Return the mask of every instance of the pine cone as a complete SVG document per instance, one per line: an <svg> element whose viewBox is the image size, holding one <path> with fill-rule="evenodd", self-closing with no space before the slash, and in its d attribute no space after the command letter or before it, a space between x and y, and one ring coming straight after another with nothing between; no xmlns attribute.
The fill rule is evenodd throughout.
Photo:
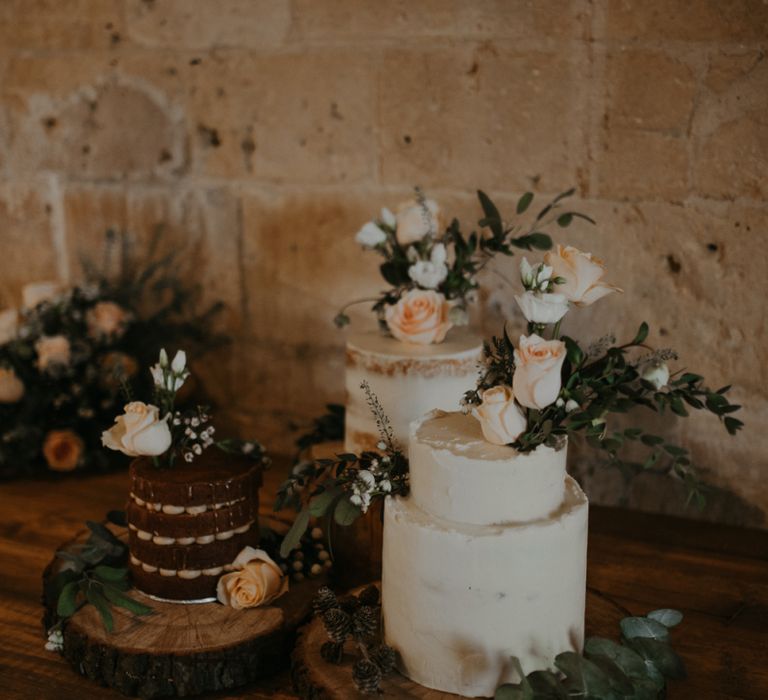
<svg viewBox="0 0 768 700"><path fill-rule="evenodd" d="M356 639L366 639L375 635L378 629L379 621L380 609L368 606L361 606L353 613L352 620L352 631Z"/></svg>
<svg viewBox="0 0 768 700"><path fill-rule="evenodd" d="M396 661L395 652L393 648L387 645L382 645L373 649L370 653L371 660L378 665L383 675L386 675L394 669Z"/></svg>
<svg viewBox="0 0 768 700"><path fill-rule="evenodd" d="M322 586L319 590L313 602L313 608L316 615L321 615L330 609L338 607L338 601L336 596L330 588L326 586Z"/></svg>
<svg viewBox="0 0 768 700"><path fill-rule="evenodd" d="M380 597L380 593L378 587L372 584L368 586L359 594L358 599L361 605L374 606L379 605Z"/></svg>
<svg viewBox="0 0 768 700"><path fill-rule="evenodd" d="M380 684L382 677L381 671L376 663L363 659L359 659L353 666L353 681L360 692L367 694L377 694L380 690Z"/></svg>
<svg viewBox="0 0 768 700"><path fill-rule="evenodd" d="M358 599L355 596L349 595L338 598L338 605L346 612L351 615L355 611L359 605Z"/></svg>
<svg viewBox="0 0 768 700"><path fill-rule="evenodd" d="M322 617L326 631L330 640L337 643L343 643L350 632L352 625L351 620L349 615L340 609L333 608L323 613Z"/></svg>
<svg viewBox="0 0 768 700"><path fill-rule="evenodd" d="M344 650L344 642L339 643L330 641L324 643L321 647L321 656L326 662L339 665L342 661Z"/></svg>

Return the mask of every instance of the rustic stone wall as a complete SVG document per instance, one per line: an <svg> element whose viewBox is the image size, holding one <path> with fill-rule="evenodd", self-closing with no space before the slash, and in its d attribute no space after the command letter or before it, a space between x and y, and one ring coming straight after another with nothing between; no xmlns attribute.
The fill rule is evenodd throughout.
<svg viewBox="0 0 768 700"><path fill-rule="evenodd" d="M733 382L747 427L741 437L730 439L712 418L656 421L661 429L685 442L716 487L706 517L761 524L768 505L768 365L765 315L768 170L768 5L761 0L542 0L216 0L3 0L0 11L0 307L17 303L21 285L35 279L77 280L81 253L98 251L106 227L127 228L140 242L160 223L172 241L190 246L191 276L203 283L208 298L228 301L227 325L237 342L205 366L206 382L242 428L254 429L276 450L290 448L290 426L305 424L328 400L342 401L343 337L329 322L340 303L380 288L373 256L360 253L352 235L383 203L393 207L419 183L452 214L468 222L480 216L472 192L480 186L508 210L526 188L546 196L576 185L581 208L599 221L597 229L575 224L558 238L599 254L625 292L569 317L566 328L584 339L612 330L625 337L644 319L652 325L654 343L676 347L686 367L703 372L715 386ZM476 321L487 333L497 330L503 315L520 325L508 285L490 273ZM680 512L677 490L648 477L635 484L629 502L639 507ZM619 482L610 475L585 476L589 460L575 449L573 466L588 479L593 500L616 502ZM496 272L515 278L516 260L498 263Z"/></svg>

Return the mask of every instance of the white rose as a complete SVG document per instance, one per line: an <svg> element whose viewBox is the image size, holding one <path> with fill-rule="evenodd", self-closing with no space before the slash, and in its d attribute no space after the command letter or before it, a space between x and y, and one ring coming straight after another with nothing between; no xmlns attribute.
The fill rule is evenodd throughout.
<svg viewBox="0 0 768 700"><path fill-rule="evenodd" d="M398 242L403 246L422 240L426 235L436 235L440 228L440 212L439 207L435 201L427 199L422 202L412 200L401 204L398 208L396 218L397 225L396 234Z"/></svg>
<svg viewBox="0 0 768 700"><path fill-rule="evenodd" d="M440 343L453 325L449 317L451 305L442 294L434 291L412 290L403 295L396 304L387 306L385 310L385 320L393 336L399 340L416 344L423 344Z"/></svg>
<svg viewBox="0 0 768 700"><path fill-rule="evenodd" d="M55 300L61 294L61 287L57 282L44 281L26 284L22 289L22 304L25 309L32 309L42 302Z"/></svg>
<svg viewBox="0 0 768 700"><path fill-rule="evenodd" d="M381 220L385 225L394 230L397 224L397 220L394 214L386 207L381 208L380 216Z"/></svg>
<svg viewBox="0 0 768 700"><path fill-rule="evenodd" d="M160 419L159 410L156 406L137 401L126 405L124 409L125 413L117 418L113 427L102 433L102 444L110 449L120 451L129 456L159 456L166 452L171 445L171 434L167 422L167 418Z"/></svg>
<svg viewBox="0 0 768 700"><path fill-rule="evenodd" d="M481 396L482 404L472 410L472 414L480 423L483 434L486 440L494 444L505 445L513 443L526 429L527 421L520 407L515 403L513 391L510 387L501 385L493 387L482 392Z"/></svg>
<svg viewBox="0 0 768 700"><path fill-rule="evenodd" d="M436 264L430 261L419 261L409 267L408 272L409 277L421 287L427 289L435 289L446 279L448 272L446 264Z"/></svg>
<svg viewBox="0 0 768 700"><path fill-rule="evenodd" d="M16 309L7 309L0 312L0 346L12 340L16 337L18 326L18 313Z"/></svg>
<svg viewBox="0 0 768 700"><path fill-rule="evenodd" d="M529 336L520 336L519 347L514 351L515 363L515 370L513 378L513 392L518 402L523 406L536 409L542 409L555 402L561 389L561 369L566 356L565 344L558 340L546 340L535 334Z"/></svg>
<svg viewBox="0 0 768 700"><path fill-rule="evenodd" d="M577 305L584 306L590 305L607 294L617 291L622 292L619 288L601 281L606 271L604 264L598 259L571 246L565 247L558 245L555 251L551 251L545 254L545 263L553 268L554 277L562 277L565 281L557 286L557 291L565 296L570 301Z"/></svg>
<svg viewBox="0 0 768 700"><path fill-rule="evenodd" d="M12 368L8 368L0 367L0 403L16 403L23 397L25 389L23 382L18 377Z"/></svg>
<svg viewBox="0 0 768 700"><path fill-rule="evenodd" d="M251 608L269 604L288 590L288 579L264 550L245 547L238 555L232 565L234 571L220 577L217 584L217 597L220 602L235 609Z"/></svg>
<svg viewBox="0 0 768 700"><path fill-rule="evenodd" d="M516 295L515 298L524 315L529 322L539 324L552 324L560 321L569 309L569 303L564 295L557 293L536 293L529 290L520 295Z"/></svg>
<svg viewBox="0 0 768 700"><path fill-rule="evenodd" d="M651 383L658 390L667 385L670 375L669 368L665 362L649 364L644 370L641 376L645 380Z"/></svg>
<svg viewBox="0 0 768 700"><path fill-rule="evenodd" d="M387 238L386 233L378 226L373 222L368 222L360 229L356 235L356 241L361 245L368 248L373 248L385 242Z"/></svg>
<svg viewBox="0 0 768 700"><path fill-rule="evenodd" d="M35 349L38 356L37 365L40 370L44 371L54 366L65 366L69 364L70 360L71 352L69 340L63 335L55 336L42 336L35 344Z"/></svg>

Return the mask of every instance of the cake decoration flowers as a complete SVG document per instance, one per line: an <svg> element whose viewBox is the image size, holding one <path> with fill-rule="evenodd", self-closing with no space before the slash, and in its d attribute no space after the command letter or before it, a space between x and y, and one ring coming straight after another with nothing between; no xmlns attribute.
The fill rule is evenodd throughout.
<svg viewBox="0 0 768 700"><path fill-rule="evenodd" d="M268 605L287 591L289 586L288 578L265 551L248 546L243 549L232 563L233 571L220 577L217 584L217 599L223 604L236 609L250 608Z"/></svg>
<svg viewBox="0 0 768 700"><path fill-rule="evenodd" d="M562 201L574 193L573 189L561 194L545 205L532 222L525 225L504 220L492 200L482 191L477 192L484 216L478 221L479 231L464 233L455 218L446 227L440 206L417 188L414 198L399 205L395 215L385 206L378 219L365 223L356 235L357 242L365 248L376 252L385 258L379 269L389 288L376 298L350 302L336 315L335 322L341 328L351 321L345 310L355 303L371 301L381 329L402 342L424 345L443 342L451 326L467 325L469 306L479 285L478 275L496 255L512 256L514 248L526 250L548 250L553 244L545 229L554 222L565 228L575 216L591 221L587 216L571 211L562 211ZM411 305L427 300L442 311L437 332L403 332L403 318ZM548 318L557 313L564 314L564 296L550 295L545 298L528 301ZM521 217L529 208L535 196L529 191L517 201L516 215ZM595 276L584 274L587 283Z"/></svg>

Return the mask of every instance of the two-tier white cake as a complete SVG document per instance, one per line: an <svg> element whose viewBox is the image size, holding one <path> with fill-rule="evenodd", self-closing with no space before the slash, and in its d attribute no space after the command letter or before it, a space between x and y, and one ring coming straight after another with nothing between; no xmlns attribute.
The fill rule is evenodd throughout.
<svg viewBox="0 0 768 700"><path fill-rule="evenodd" d="M380 440L379 431L361 386L362 381L367 381L389 417L395 437L403 449L408 447L410 423L433 409L457 410L465 392L475 387L482 354L482 341L466 329L453 328L443 343L423 345L402 342L376 331L355 334L347 341L346 362L346 386L345 451L357 453L366 450L374 450Z"/></svg>
<svg viewBox="0 0 768 700"><path fill-rule="evenodd" d="M423 686L467 696L492 696L500 683L517 680L509 657L518 656L526 673L551 666L555 655L566 650L580 650L583 640L586 581L587 499L575 481L565 472L566 450L540 446L528 455L484 440L478 420L465 414L435 411L412 424L410 443L410 496L389 498L385 506L382 592L386 642L396 649L400 671Z"/></svg>

